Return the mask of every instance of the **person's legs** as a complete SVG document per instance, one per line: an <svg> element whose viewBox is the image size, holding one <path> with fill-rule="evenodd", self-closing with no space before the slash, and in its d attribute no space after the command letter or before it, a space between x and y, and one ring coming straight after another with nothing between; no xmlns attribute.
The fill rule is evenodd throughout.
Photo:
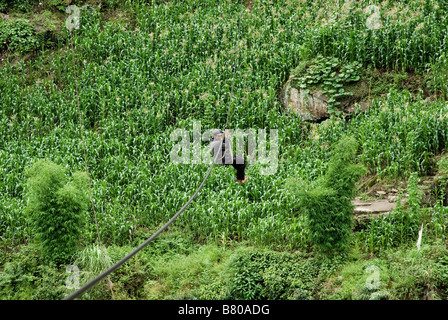
<svg viewBox="0 0 448 320"><path fill-rule="evenodd" d="M245 180L245 164L244 159L240 157L234 156L232 165L236 170L236 179L241 181L244 180Z"/></svg>

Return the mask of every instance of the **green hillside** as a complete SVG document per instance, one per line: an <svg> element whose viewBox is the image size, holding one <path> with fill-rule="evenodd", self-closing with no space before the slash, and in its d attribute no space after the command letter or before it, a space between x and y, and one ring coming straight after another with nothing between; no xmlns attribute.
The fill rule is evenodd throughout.
<svg viewBox="0 0 448 320"><path fill-rule="evenodd" d="M265 129L268 155L273 152L274 129L278 131L278 158L265 163L259 160L246 166L247 181L240 185L231 166L215 165L201 192L176 221L152 243L111 275L113 295L104 280L84 294L81 299L206 299L287 300L446 299L448 295L447 221L448 129L448 1L332 1L273 0L233 1L197 0L175 1L79 0L0 0L0 263L0 299L61 299L75 290L67 285L69 265L79 270L79 286L83 284L141 244L169 220L193 195L210 167L193 157L210 143L204 139L187 164L175 164L169 156L177 142L172 137L174 130L185 129L193 147L195 129L204 137L208 129L223 128L253 130L259 139ZM328 98L328 116L310 122L285 107L281 97L291 75L298 90L321 87ZM357 223L351 201L383 198L394 189L395 210ZM79 29L74 27L76 11L65 12L69 4L79 8ZM346 113L337 108L345 103L353 110ZM361 111L361 98L369 107ZM416 244L422 229L421 248Z"/></svg>

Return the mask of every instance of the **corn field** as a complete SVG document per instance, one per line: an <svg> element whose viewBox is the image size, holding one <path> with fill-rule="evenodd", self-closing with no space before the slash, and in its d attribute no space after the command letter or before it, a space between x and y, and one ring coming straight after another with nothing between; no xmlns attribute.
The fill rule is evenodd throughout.
<svg viewBox="0 0 448 320"><path fill-rule="evenodd" d="M75 80L79 86L79 94L93 195L101 236L106 244L122 245L131 243L138 228L146 227L154 229L163 224L186 202L200 183L208 168L205 164L179 165L170 162L169 153L173 146L170 135L175 128L192 129L194 121L201 121L202 128L221 128L226 120L228 105L232 105L229 128L279 129L279 166L276 175L260 175L257 165L248 166L249 183L243 187L235 185L233 170L217 166L196 200L176 223L198 239L237 240L295 248L309 247L309 237L305 219L293 209L294 196L287 192L285 182L290 176L313 182L326 171L330 148L344 134L354 135L360 146L358 158L372 173L382 177L407 178L412 171L424 175L430 173L434 165L433 157L445 150L448 140L448 105L441 99L428 106L422 97L413 97L407 92L390 92L385 99L377 99L366 113L358 113L349 120L333 117L316 126L284 111L279 102L279 93L290 72L303 60L315 56L336 57L345 62L419 73L429 72L433 65L446 65L448 22L448 3L444 1L254 1L251 9L236 1L186 0L150 4L138 1L126 1L125 5L135 20L134 24L104 22L99 11L89 4L81 8L80 29L73 32L75 58L68 46L70 35L68 30L63 30L67 43L49 58L37 57L35 61L4 65L0 70L0 121L2 133L0 144L0 239L7 244L30 240L34 237L22 212L27 203L24 194L24 170L39 159L46 158L63 165L72 172L85 169L76 99ZM85 241L92 244L97 239L92 211L86 217ZM446 84L431 72L436 89L447 93ZM45 76L30 82L29 73L45 70ZM76 59L77 80L72 67L72 58Z"/></svg>

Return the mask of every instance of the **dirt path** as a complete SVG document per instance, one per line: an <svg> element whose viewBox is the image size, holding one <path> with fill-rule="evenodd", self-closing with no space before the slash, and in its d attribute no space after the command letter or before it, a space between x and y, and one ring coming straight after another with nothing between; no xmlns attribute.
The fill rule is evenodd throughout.
<svg viewBox="0 0 448 320"><path fill-rule="evenodd" d="M370 201L363 201L359 199L355 199L352 203L355 207L354 212L355 218L361 219L365 217L373 217L381 215L387 215L395 209L397 204L388 199L381 199Z"/></svg>
<svg viewBox="0 0 448 320"><path fill-rule="evenodd" d="M356 228L363 228L370 219L380 216L385 216L393 212L397 205L398 191L392 187L388 192L379 190L372 192L371 196L379 197L378 198L367 201L362 200L361 197L356 197L352 202L354 209L353 213L355 221ZM403 204L405 204L407 200L407 193L403 198L401 202Z"/></svg>

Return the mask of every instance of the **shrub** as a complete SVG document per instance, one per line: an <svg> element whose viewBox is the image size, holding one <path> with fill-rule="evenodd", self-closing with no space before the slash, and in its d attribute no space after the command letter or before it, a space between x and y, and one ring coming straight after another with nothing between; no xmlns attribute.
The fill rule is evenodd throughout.
<svg viewBox="0 0 448 320"><path fill-rule="evenodd" d="M328 165L327 173L324 177L324 186L335 190L338 196L349 199L353 197L356 190L356 183L360 177L366 173L366 170L363 166L355 164L356 156L358 145L354 138L346 136L341 139L335 146L331 153L331 159Z"/></svg>
<svg viewBox="0 0 448 320"><path fill-rule="evenodd" d="M32 4L33 0L0 0L0 12L5 12L9 9L20 12L29 12L32 6Z"/></svg>
<svg viewBox="0 0 448 320"><path fill-rule="evenodd" d="M229 265L232 273L231 280L229 286L229 299L259 300L264 299L302 299L306 300L310 299L314 288L315 280L319 273L320 269L320 263L311 259L304 259L303 256L296 254L282 253L271 251L263 251L255 249L246 249L238 252L232 257Z"/></svg>
<svg viewBox="0 0 448 320"><path fill-rule="evenodd" d="M31 51L39 46L39 41L35 34L34 26L26 19L5 20L7 21L0 20L0 49L6 48L14 52L26 52Z"/></svg>
<svg viewBox="0 0 448 320"><path fill-rule="evenodd" d="M326 174L315 183L316 186L310 190L300 188L297 192L299 199L297 205L308 218L308 223L310 230L310 237L313 244L318 248L325 252L336 251L342 252L346 249L352 235L351 228L353 220L352 214L353 208L351 201L354 195L357 180L366 172L364 167L353 163L355 159L357 147L356 141L350 137L345 137L337 143L332 152L331 157Z"/></svg>
<svg viewBox="0 0 448 320"><path fill-rule="evenodd" d="M25 246L21 246L13 258L4 265L4 268L0 274L0 296L6 300L10 299L15 300L21 299L28 300L44 300L61 299L66 293L65 280L68 275L56 267L53 263L47 264L39 257L38 248L32 244Z"/></svg>
<svg viewBox="0 0 448 320"><path fill-rule="evenodd" d="M26 209L32 224L36 237L40 241L42 253L45 258L60 263L66 261L72 257L79 239L81 230L80 224L82 220L82 214L86 211L88 200L86 192L87 180L85 173L77 172L73 174L70 180L68 178L63 167L47 160L41 160L32 165L25 173L28 178L27 185L27 189L28 205Z"/></svg>

